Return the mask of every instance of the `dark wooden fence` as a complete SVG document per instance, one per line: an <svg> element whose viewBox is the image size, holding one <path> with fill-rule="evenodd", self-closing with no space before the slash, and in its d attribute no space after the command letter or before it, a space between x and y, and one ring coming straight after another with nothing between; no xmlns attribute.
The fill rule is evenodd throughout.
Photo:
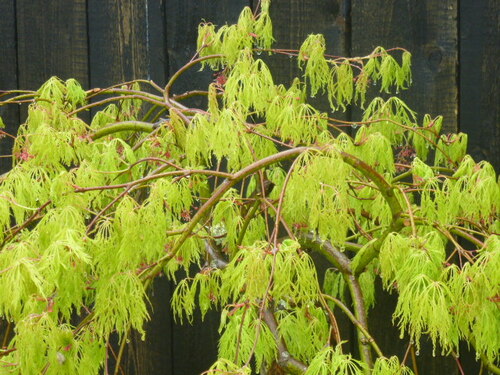
<svg viewBox="0 0 500 375"><path fill-rule="evenodd" d="M309 33L321 33L325 35L330 53L351 56L368 54L376 45L405 47L413 53L413 88L402 93L408 104L420 113L443 114L445 118L444 127L446 131L463 131L469 134L470 151L477 160L487 159L500 169L499 75L499 17L500 3L496 0L273 0L271 8L278 48L296 48ZM161 84L194 54L197 24L203 19L219 24L236 21L243 6L256 6L256 0L0 0L0 89L22 88L35 89L53 74L65 79L72 77L78 79L85 88L100 87L136 78L147 78ZM138 374L196 374L207 368L216 354L218 317L212 314L203 325L181 328L173 323L168 307L171 292L169 284L160 281L153 290L154 316L148 327L148 339L144 344L135 340L129 351L128 366ZM380 317L393 311L393 301L385 295L385 302L371 312L371 328L387 353L403 355L405 345ZM456 365L448 360L429 360L430 353L421 353L421 374L459 374ZM277 71L277 81L286 82L298 74L294 60L276 58L269 62ZM17 107L0 107L0 114L12 133L23 118L22 110ZM207 73L193 73L176 87L178 92L207 84L212 77ZM475 361L464 361L465 374L477 373ZM345 113L346 118L356 119L360 114L354 111ZM0 154L6 154L9 144L5 142L0 145ZM6 159L0 159L0 169L6 169Z"/></svg>

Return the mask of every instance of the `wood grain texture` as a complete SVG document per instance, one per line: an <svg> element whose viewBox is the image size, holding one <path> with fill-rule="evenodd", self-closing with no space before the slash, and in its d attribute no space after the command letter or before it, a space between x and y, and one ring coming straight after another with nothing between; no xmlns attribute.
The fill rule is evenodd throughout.
<svg viewBox="0 0 500 375"><path fill-rule="evenodd" d="M327 47L327 53L344 56L348 54L349 42L348 38L349 18L349 2L345 0L328 1L324 0L275 0L271 2L270 14L273 22L274 35L275 41L273 48L298 49L309 34L324 34ZM276 83L283 83L288 85L294 77L300 77L304 74L299 70L296 59L290 59L285 56L274 56L269 61L269 65L273 70Z"/></svg>
<svg viewBox="0 0 500 375"><path fill-rule="evenodd" d="M166 7L166 14L167 40L169 60L169 69L171 74L175 73L178 69L191 59L196 51L197 28L200 23L204 21L211 22L219 26L236 22L242 9L251 3L247 0L220 0L216 1L204 0L187 0L183 1L168 1ZM197 76L193 74L188 79L196 81Z"/></svg>
<svg viewBox="0 0 500 375"><path fill-rule="evenodd" d="M493 0L476 0L474 1L462 1L460 11L460 130L469 134L469 151L476 160L488 160L496 167L497 173L500 172L500 51L500 24L499 20L500 8L500 2Z"/></svg>
<svg viewBox="0 0 500 375"><path fill-rule="evenodd" d="M365 55L371 52L376 46L380 45L386 48L395 47L402 47L408 49L413 55L413 86L408 90L401 93L401 97L405 100L410 107L418 112L420 119L426 112L434 116L444 115L443 132L457 131L458 101L457 75L458 51L457 0L445 0L441 1L427 0L374 0L370 1L352 0L352 54L357 55Z"/></svg>
<svg viewBox="0 0 500 375"><path fill-rule="evenodd" d="M63 79L76 78L84 87L88 87L88 48L86 16L86 0L75 0L71 1L61 0L46 1L16 0L19 86L25 89L36 89L51 76L55 75Z"/></svg>
<svg viewBox="0 0 500 375"><path fill-rule="evenodd" d="M196 51L197 27L203 20L219 25L236 22L243 7L251 4L248 0L220 0L216 1L204 0L186 0L184 1L167 1L165 10L166 38L168 62L168 71L170 76L190 60ZM173 323L171 328L172 342L172 374L198 374L208 369L215 360L217 356L219 313L212 311L207 314L204 322L201 322L200 313L196 311L193 325ZM189 90L206 88L213 79L213 73L208 69L199 73L199 68L195 67L178 80L173 87L173 93L182 93ZM186 102L191 105L203 106L203 99L199 97Z"/></svg>
<svg viewBox="0 0 500 375"><path fill-rule="evenodd" d="M128 1L108 0L88 0L90 52L90 74L92 87L104 87L124 81L135 79L150 79L161 85L165 83L167 77L168 60L166 54L164 14L165 10L165 0ZM172 366L172 341L171 322L172 318L169 307L171 295L171 284L164 279L156 280L150 293L151 319L145 326L146 334L144 342L137 332L132 333L122 365L125 374L170 374Z"/></svg>
<svg viewBox="0 0 500 375"><path fill-rule="evenodd" d="M172 332L172 326L173 322L170 304L172 293L172 283L165 278L158 278L154 282L152 287L148 294L150 305L150 320L145 324L146 338L142 340L141 335L136 332L132 332L130 343L127 348L127 354L123 366L127 375L145 375L168 374L174 374L173 369L174 358L172 354L174 342ZM184 358L176 358L175 361L180 361Z"/></svg>
<svg viewBox="0 0 500 375"><path fill-rule="evenodd" d="M164 278L157 278L148 294L150 305L150 319L145 325L146 336L144 341L138 332L133 332L128 347L124 365L127 375L139 374L141 375L172 374L173 362L172 351L173 341L172 330L173 320L170 305L173 287L173 283ZM145 40L136 40L146 46L147 52L143 57L147 70L147 77L163 87L168 77L168 60L166 44L166 26L164 21L166 0L147 0L146 5L144 22L146 23L143 36ZM143 73L139 70L138 74Z"/></svg>
<svg viewBox="0 0 500 375"><path fill-rule="evenodd" d="M15 13L14 0L9 1L1 1L0 4L0 35L0 67L1 71L0 78L0 90L14 89L18 88L17 65L16 31L15 24ZM5 131L11 134L15 134L20 121L19 114L19 107L16 105L0 106L0 117L6 125ZM10 137L0 137L0 156L11 154L12 150L13 142ZM5 173L11 166L11 158L0 158L0 174Z"/></svg>
<svg viewBox="0 0 500 375"><path fill-rule="evenodd" d="M149 78L161 86L164 86L169 73L168 68L169 64L168 61L166 37L165 9L167 0L147 0L147 29L148 69L148 78Z"/></svg>
<svg viewBox="0 0 500 375"><path fill-rule="evenodd" d="M240 13L244 7L250 5L250 0L186 0L184 1L168 1L166 5L166 15L167 42L169 65L169 73L172 74L185 64L192 58L196 51L197 30L200 23L204 21L211 22L218 26L237 22ZM194 67L180 78L173 87L173 92L178 94L194 89L205 89L213 79L213 73L207 67L205 71L199 72L199 67ZM199 97L187 102L193 105L200 105L204 101Z"/></svg>
<svg viewBox="0 0 500 375"><path fill-rule="evenodd" d="M166 51L165 0L125 1L109 0L105 1L89 0L89 27L91 83L93 87L104 87L117 83L134 79L150 79L161 85L165 84L168 74L168 57ZM164 374L172 374L173 361L172 354L172 318L170 307L172 284L163 278L155 281L149 295L151 320L145 325L146 336L144 342L138 333L132 332L123 362L122 367L127 375L139 374L143 375Z"/></svg>
<svg viewBox="0 0 500 375"><path fill-rule="evenodd" d="M172 327L173 343L172 357L173 363L172 374L179 374L194 375L199 374L205 371L215 362L217 358L219 334L218 329L220 322L220 311L209 311L205 317L204 321L201 320L199 310L196 310L192 325L185 322L182 326L177 323Z"/></svg>
<svg viewBox="0 0 500 375"><path fill-rule="evenodd" d="M500 169L499 68L499 2L494 0L273 0L271 8L277 48L298 48L309 33L323 33L327 42L328 52L337 55L365 55L378 45L386 47L401 46L413 52L413 88L402 93L408 104L422 114L445 115L445 131L456 131L459 119L460 130L469 133L471 152L476 159L488 159ZM135 78L150 78L163 85L169 76L191 58L195 51L197 24L204 19L219 24L236 22L242 7L257 4L257 0L56 0L48 1L4 0L0 2L0 88L36 88L52 75L77 78L86 87L104 86ZM173 322L170 306L173 285L162 279L156 281L150 297L153 311L152 320L146 325L147 335L144 343L134 333L125 364L128 374L197 374L206 369L216 357L218 313L210 314L202 324L197 318L194 326L181 326ZM370 328L386 355L403 354L407 344L390 325L386 318L395 310L394 296L387 296L378 285L379 304L370 312ZM432 358L429 346L424 346L418 358L420 374L458 374L453 361ZM294 76L301 75L295 60L278 56L269 59L262 55L275 71L277 83L289 83ZM205 87L213 78L211 72L192 69L174 87L174 93ZM19 123L19 107L0 107L0 114L11 132ZM461 352L465 374L478 373L476 362L466 360ZM353 333L338 313L343 338L352 341ZM319 98L313 103L326 111L327 107ZM0 154L10 147L0 142ZM0 172L8 167L0 158ZM320 268L325 266L320 259L315 259ZM338 115L348 119L350 113Z"/></svg>
<svg viewBox="0 0 500 375"><path fill-rule="evenodd" d="M147 3L143 1L125 0L88 0L88 17L90 56L90 74L92 87L104 87L121 82L139 78L148 78L148 68L149 64L147 42Z"/></svg>
<svg viewBox="0 0 500 375"><path fill-rule="evenodd" d="M350 0L336 0L332 1L322 0L273 0L271 4L270 13L273 23L275 43L272 48L283 49L299 49L302 44L309 34L323 34L326 42L327 53L339 56L350 56ZM298 68L297 59L278 54L271 56L262 55L262 57L270 67L276 83L288 86L296 76L302 79L304 72ZM310 98L310 103L320 110L326 112L331 112L326 96L318 94L317 98ZM346 112L336 112L333 116L342 120L350 120L350 110Z"/></svg>
<svg viewBox="0 0 500 375"><path fill-rule="evenodd" d="M272 18L275 42L272 48L298 49L309 34L323 34L326 42L327 53L339 56L349 56L350 50L350 1L346 0L273 0L271 3L270 14ZM263 53L262 57L270 67L274 77L275 83L289 85L295 76L303 79L303 72L298 68L297 59L281 55L265 56ZM347 341L344 345L345 350L357 350L357 345L353 339L355 333L349 320L340 310L336 309L335 314L338 321L341 338ZM310 99L311 104L337 118L343 120L350 120L350 111L331 114L327 98L319 94L316 99ZM313 259L321 274L331 265L323 258L315 255Z"/></svg>
<svg viewBox="0 0 500 375"><path fill-rule="evenodd" d="M366 55L379 45L386 48L401 47L408 49L413 55L413 86L408 90L401 92L401 96L410 107L418 112L420 120L426 112L434 116L444 115L443 132L456 131L458 120L458 96L457 77L458 49L457 0L434 1L430 0L374 0L368 1L352 0L351 22L352 26L352 37L351 42L353 55ZM378 288L377 293L377 305L369 315L370 331L386 356L397 355L402 358L408 344L408 339L400 340L398 329L391 326L391 321L387 319L394 312L396 300ZM420 374L454 374L458 372L456 365L452 359L440 357L432 358L432 349L424 338L420 354L417 358L418 370ZM357 110L353 115L357 118L361 113Z"/></svg>
<svg viewBox="0 0 500 375"><path fill-rule="evenodd" d="M1 1L0 4L0 66L0 90L18 89L17 64L16 31L15 0L9 1ZM0 117L6 126L4 130L11 134L16 134L20 119L19 114L19 107L15 105L0 106ZM5 156L10 155L12 151L13 141L10 137L0 137L0 156ZM11 159L2 157L0 160L0 175L6 172L12 167ZM5 319L0 319L0 336L3 340L8 331L8 323ZM13 336L9 335L9 339Z"/></svg>

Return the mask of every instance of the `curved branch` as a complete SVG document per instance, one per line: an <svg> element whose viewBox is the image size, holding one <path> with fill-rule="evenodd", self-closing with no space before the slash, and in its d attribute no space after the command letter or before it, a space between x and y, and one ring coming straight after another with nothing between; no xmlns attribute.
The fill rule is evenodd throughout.
<svg viewBox="0 0 500 375"><path fill-rule="evenodd" d="M100 100L80 107L67 114L69 116L76 114L85 110L105 104L110 102L123 100L124 99L139 99L149 103L165 107L169 105L153 98L137 94L132 94L130 95L124 95L112 97Z"/></svg>
<svg viewBox="0 0 500 375"><path fill-rule="evenodd" d="M241 180L261 169L273 164L295 157L310 149L309 147L298 147L298 148L287 150L267 157L257 161L249 165L225 180L214 192L210 198L201 206L186 227L183 233L173 246L170 253L159 259L155 267L151 269L148 273L143 273L140 275L146 279L153 278L160 273L164 265L175 256L183 244L189 237L196 226L210 209L217 203L228 190Z"/></svg>
<svg viewBox="0 0 500 375"><path fill-rule="evenodd" d="M298 233L297 238L302 247L311 249L321 254L343 274L351 274L352 272L350 263L351 263L350 259L343 253L338 250L328 241L324 241L314 235L310 233Z"/></svg>
<svg viewBox="0 0 500 375"><path fill-rule="evenodd" d="M133 131L150 132L154 130L156 125L147 122L137 121L121 121L123 122L118 122L102 128L98 130L90 136L92 140L96 140L111 134L124 131Z"/></svg>
<svg viewBox="0 0 500 375"><path fill-rule="evenodd" d="M195 96L206 96L208 95L208 91L196 90L191 90L193 91L188 91L182 94L174 95L172 98L172 100L178 101L182 100Z"/></svg>
<svg viewBox="0 0 500 375"><path fill-rule="evenodd" d="M385 180L385 178L369 165L360 159L351 154L344 152L340 152L343 161L360 172L377 186L390 208L394 219L400 216L403 210L396 196L395 197L393 186Z"/></svg>
<svg viewBox="0 0 500 375"><path fill-rule="evenodd" d="M229 178L233 175L227 173L208 170L196 170L183 169L179 170L171 171L160 173L155 173L133 181L126 183L113 185L109 185L86 187L79 187L75 186L74 192L78 193L83 192L102 190L109 190L132 187L138 185L142 184L146 182L170 176L174 176L185 177L196 174L210 176L217 176L225 178Z"/></svg>
<svg viewBox="0 0 500 375"><path fill-rule="evenodd" d="M363 325L359 322L351 311L338 299L331 296L327 294L323 294L323 297L331 301L341 309L351 321L363 334L367 339L370 344L379 357L385 357L374 339L368 332Z"/></svg>
<svg viewBox="0 0 500 375"><path fill-rule="evenodd" d="M344 278L349 288L352 300L356 318L367 333L368 330L368 323L364 299L360 285L355 275L351 274L350 275L344 274ZM372 353L368 344L370 341L370 336L365 336L364 331L357 327L358 338L357 341L361 357L365 363L367 363L369 368L373 367Z"/></svg>
<svg viewBox="0 0 500 375"><path fill-rule="evenodd" d="M484 355L481 355L481 360L483 363L488 369L490 371L495 374L500 374L500 367L498 367L487 359Z"/></svg>
<svg viewBox="0 0 500 375"><path fill-rule="evenodd" d="M358 345L361 357L364 362L368 364L369 368L373 367L372 354L367 344L370 342L370 336L363 333L368 332L368 325L364 300L359 283L351 268L351 261L346 255L338 250L328 241L324 241L309 233L305 234L301 234L298 238L301 245L319 252L325 256L342 274L349 288L353 303L356 319L363 328L363 330L358 328Z"/></svg>
<svg viewBox="0 0 500 375"><path fill-rule="evenodd" d="M164 92L164 98L167 103L170 97L170 91L175 81L186 71L191 67L197 64L206 60L223 57L224 55L220 54L216 54L214 55L209 55L198 58L191 61L186 64L177 71L170 79L165 87Z"/></svg>
<svg viewBox="0 0 500 375"><path fill-rule="evenodd" d="M9 241L13 239L16 236L25 228L30 225L33 221L37 220L42 211L49 205L53 202L49 200L39 207L29 218L25 220L25 222L15 227L11 228L12 232L4 238L2 242L0 244L0 248Z"/></svg>
<svg viewBox="0 0 500 375"><path fill-rule="evenodd" d="M354 156L345 152L340 152L344 162L348 164L360 172L374 183L377 187L390 208L392 216L392 223L382 235L375 241L370 243L353 258L352 267L352 271L354 275L359 275L372 260L377 257L382 244L387 236L393 232L399 232L405 226L402 218L403 210L399 201L394 193L394 189L392 185L386 181L384 177L366 163Z"/></svg>
<svg viewBox="0 0 500 375"><path fill-rule="evenodd" d="M277 344L277 348L279 353L277 363L282 367L288 371L293 374L300 374L305 373L307 369L306 365L300 361L292 357L289 353L286 345L283 339L280 335L278 329L278 325L274 316L273 312L268 309L263 310L262 318L263 320L269 328L273 335L275 339Z"/></svg>

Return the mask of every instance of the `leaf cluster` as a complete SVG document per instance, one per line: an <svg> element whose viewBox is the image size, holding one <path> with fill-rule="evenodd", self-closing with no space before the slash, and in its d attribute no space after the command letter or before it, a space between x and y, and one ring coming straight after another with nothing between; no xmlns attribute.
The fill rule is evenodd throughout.
<svg viewBox="0 0 500 375"><path fill-rule="evenodd" d="M19 127L12 155L12 169L0 178L0 315L16 332L0 355L0 373L99 373L110 354L109 336L118 333L122 354L132 329L145 336L144 325L151 313L147 293L155 278L165 276L177 284L171 303L176 320L192 322L195 314L217 309L221 316L217 360L207 373L251 374L277 367L291 374L411 374L405 359L383 353L371 335L366 316L377 302L374 285L379 277L386 289L397 294L397 305L392 318L404 339L418 350L422 337L429 337L435 350L444 355L457 355L462 341L471 346L488 369L498 373L500 316L499 304L500 266L500 183L490 163L474 161L466 152L466 134L441 134L443 118L425 115L421 120L396 94L411 83L410 56L406 50L377 48L365 57L340 57L328 55L323 35L309 35L298 50L274 49L268 1L263 0L257 12L245 7L235 25L200 24L197 54L162 87L144 79L86 92L75 80L49 79L39 90L20 96L13 90L0 106L30 98L27 121ZM199 94L206 96L206 105L192 109L182 101L193 93L175 94L175 80L197 65L218 71L218 78ZM265 58L258 58L263 52L293 56L304 74L287 85L276 85ZM357 104L364 112L356 122L345 122L315 108L309 100L316 95L324 96L334 114ZM337 319L343 313L356 329L359 356L348 353L345 341L351 334L339 331ZM324 276L311 253L318 252L329 265ZM377 84L381 95L366 103L367 93ZM88 124L80 114L91 109L96 112Z"/></svg>

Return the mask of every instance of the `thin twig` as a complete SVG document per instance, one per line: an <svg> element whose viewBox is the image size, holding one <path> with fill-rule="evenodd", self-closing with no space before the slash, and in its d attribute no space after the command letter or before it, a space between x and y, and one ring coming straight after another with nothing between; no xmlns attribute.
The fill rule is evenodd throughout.
<svg viewBox="0 0 500 375"><path fill-rule="evenodd" d="M285 343L279 332L277 323L273 313L270 309L264 309L262 318L266 324L269 328L273 335L277 344L278 354L279 352L278 360L278 364L282 367L290 371L290 373L303 373L307 371L307 366L303 363L295 358L291 356Z"/></svg>
<svg viewBox="0 0 500 375"><path fill-rule="evenodd" d="M244 305L244 309L243 311L240 325L236 343L236 350L234 363L238 363L238 359L241 341L242 333L246 315L248 309L248 305L246 304Z"/></svg>
<svg viewBox="0 0 500 375"><path fill-rule="evenodd" d="M9 321L7 324L7 327L5 331L4 337L2 343L2 349L6 348L9 341L9 337L12 330L13 323Z"/></svg>
<svg viewBox="0 0 500 375"><path fill-rule="evenodd" d="M130 327L129 327L122 338L120 345L118 355L116 358L115 368L114 375L118 375L121 368L121 361L123 357L123 356L130 332Z"/></svg>
<svg viewBox="0 0 500 375"><path fill-rule="evenodd" d="M415 375L419 375L418 367L415 352L414 345L411 345L410 350L411 355L412 359L413 369Z"/></svg>
<svg viewBox="0 0 500 375"><path fill-rule="evenodd" d="M455 360L458 369L461 375L465 375L465 373L461 364L460 360L458 356L454 351L452 354L452 355Z"/></svg>
<svg viewBox="0 0 500 375"><path fill-rule="evenodd" d="M164 98L167 102L170 98L170 92L173 85L178 78L186 71L193 66L201 62L211 59L220 58L225 56L221 54L215 54L213 55L209 55L201 57L195 59L190 61L182 67L174 74L172 76L165 87L164 92Z"/></svg>
<svg viewBox="0 0 500 375"><path fill-rule="evenodd" d="M295 167L299 159L300 158L296 158L293 162L288 171L281 190L278 202L278 205L276 213L276 223L273 231L272 238L273 243L275 248L277 247L277 242L279 227L279 223L284 219L281 217L281 213L286 190L287 186L292 174Z"/></svg>
<svg viewBox="0 0 500 375"><path fill-rule="evenodd" d="M351 311L338 299L331 296L327 294L322 294L323 297L331 301L341 309L351 321L363 334L372 347L379 357L385 357L373 337L369 333L363 325L359 322Z"/></svg>
<svg viewBox="0 0 500 375"><path fill-rule="evenodd" d="M169 253L158 260L158 264L147 273L140 274L145 279L154 277L161 272L163 266L176 255L182 245L189 237L194 229L206 214L222 197L229 189L242 179L247 177L252 174L269 165L283 161L297 156L309 149L308 147L299 147L294 149L283 151L259 160L242 169L220 184L211 196L198 210L186 226L185 231L175 243Z"/></svg>
<svg viewBox="0 0 500 375"><path fill-rule="evenodd" d="M11 234L5 237L0 247L4 245L6 243L11 240L25 228L38 218L38 216L48 205L52 203L52 201L50 200L46 202L36 210L34 214L33 214L23 223L19 226L17 226Z"/></svg>
<svg viewBox="0 0 500 375"><path fill-rule="evenodd" d="M411 346L413 345L411 341L410 341L407 346L407 348L403 357L402 362L401 360L401 365L402 367L405 366L408 356L409 355Z"/></svg>

